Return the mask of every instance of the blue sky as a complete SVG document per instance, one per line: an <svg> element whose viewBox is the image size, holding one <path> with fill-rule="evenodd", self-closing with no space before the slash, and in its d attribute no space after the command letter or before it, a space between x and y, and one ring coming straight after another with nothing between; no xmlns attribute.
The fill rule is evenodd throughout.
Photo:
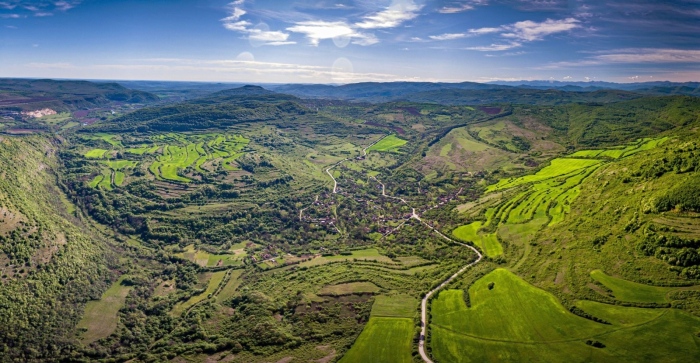
<svg viewBox="0 0 700 363"><path fill-rule="evenodd" d="M60 0L0 0L0 77L41 77L95 79L132 79L275 83L344 83L364 81L473 81L543 79L582 81L597 80L624 82L665 80L680 81L700 81L700 0L653 1L643 0L592 1L588 0L458 0L436 1L414 0L291 0L287 1L257 0L218 1L214 0Z"/></svg>

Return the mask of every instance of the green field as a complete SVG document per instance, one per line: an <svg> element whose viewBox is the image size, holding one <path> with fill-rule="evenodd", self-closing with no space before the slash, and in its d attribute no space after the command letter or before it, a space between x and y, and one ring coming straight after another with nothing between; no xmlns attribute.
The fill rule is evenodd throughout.
<svg viewBox="0 0 700 363"><path fill-rule="evenodd" d="M617 300L630 302L653 303L663 303L667 302L666 296L669 292L674 290L674 288L650 286L617 278L607 275L602 270L595 270L591 272L591 277L611 290L614 296Z"/></svg>
<svg viewBox="0 0 700 363"><path fill-rule="evenodd" d="M431 342L432 352L438 362L528 361L572 361L576 362L599 361L620 361L629 362L665 360L672 357L669 361L697 361L700 357L700 352L697 348L697 337L686 332L696 332L700 327L700 319L676 310L649 310L591 303L579 303L582 307L601 315L602 319L610 319L611 325L602 324L574 315L565 309L554 296L527 283L505 269L498 269L475 282L469 289L471 308L466 307L462 290L449 290L441 292L432 304ZM584 343L588 340L601 342L607 347L598 349Z"/></svg>
<svg viewBox="0 0 700 363"><path fill-rule="evenodd" d="M122 282L126 276L122 276L103 294L100 300L96 301L91 301L86 304L84 314L77 326L78 328L87 329L81 338L84 343L88 344L92 342L109 336L116 328L118 320L117 314L119 310L123 305L131 287L122 285Z"/></svg>
<svg viewBox="0 0 700 363"><path fill-rule="evenodd" d="M399 148L407 143L407 141L399 138L392 134L385 137L375 144L370 147L367 151L394 152L398 152Z"/></svg>
<svg viewBox="0 0 700 363"><path fill-rule="evenodd" d="M221 303L225 301L234 295L237 289L243 281L242 282L241 276L244 270L241 269L237 270L232 270L229 280L216 297L217 301Z"/></svg>
<svg viewBox="0 0 700 363"><path fill-rule="evenodd" d="M171 313L174 316L179 316L189 308L194 305L206 299L217 290L227 271L220 271L211 273L208 281L206 290L200 294L196 295L192 297L186 301L178 304L174 307Z"/></svg>
<svg viewBox="0 0 700 363"><path fill-rule="evenodd" d="M482 221L477 221L470 224L461 226L452 231L452 235L461 240L474 243L478 247L489 257L493 257L501 255L503 252L503 248L499 242L495 233L489 233L483 234L478 232L482 225Z"/></svg>
<svg viewBox="0 0 700 363"><path fill-rule="evenodd" d="M497 191L514 187L525 184L553 178L560 176L601 163L599 160L567 158L560 158L556 159L553 159L549 165L538 171L537 173L516 178L502 179L497 183L488 187L487 192Z"/></svg>
<svg viewBox="0 0 700 363"><path fill-rule="evenodd" d="M339 363L362 363L366 362L381 363L412 363L411 349L414 332L413 320L406 318L395 318L371 317L360 335L355 342L350 350L340 359Z"/></svg>
<svg viewBox="0 0 700 363"><path fill-rule="evenodd" d="M381 289L374 284L370 282L364 282L355 282L332 285L325 286L319 290L318 295L347 295L357 293L376 293Z"/></svg>
<svg viewBox="0 0 700 363"><path fill-rule="evenodd" d="M102 149L93 149L88 151L83 155L87 158L102 158L107 151L108 153L108 150Z"/></svg>
<svg viewBox="0 0 700 363"><path fill-rule="evenodd" d="M419 300L411 296L403 294L398 295L381 295L376 297L373 306L372 304L371 316L376 317L383 317L412 318L418 314L418 308Z"/></svg>

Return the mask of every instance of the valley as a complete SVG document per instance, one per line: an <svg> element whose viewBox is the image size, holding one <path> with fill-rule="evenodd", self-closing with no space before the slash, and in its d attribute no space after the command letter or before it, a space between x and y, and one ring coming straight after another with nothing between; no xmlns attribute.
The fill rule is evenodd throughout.
<svg viewBox="0 0 700 363"><path fill-rule="evenodd" d="M0 325L17 327L0 333L3 354L11 361L335 362L630 361L694 361L700 359L700 301L698 195L700 103L696 97L636 94L620 99L588 102L589 94L570 94L568 102L532 101L533 90L489 90L498 96L465 105L452 101L453 92L436 102L441 90L423 90L404 100L344 96L332 101L313 97L301 98L251 85L174 100L145 102L152 97L138 90L142 104L85 125L68 116L80 111L54 97L52 105L67 112L51 125L22 136L7 131L0 135L0 259L2 271ZM312 90L289 86L297 96Z"/></svg>

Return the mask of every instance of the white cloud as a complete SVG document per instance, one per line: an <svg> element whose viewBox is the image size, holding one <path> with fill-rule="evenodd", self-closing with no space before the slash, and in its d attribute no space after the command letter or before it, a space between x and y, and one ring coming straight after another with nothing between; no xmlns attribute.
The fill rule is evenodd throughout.
<svg viewBox="0 0 700 363"><path fill-rule="evenodd" d="M66 11L73 8L79 4L79 2L58 1L54 3L54 4L58 10L62 11Z"/></svg>
<svg viewBox="0 0 700 363"><path fill-rule="evenodd" d="M248 39L252 44L277 46L284 45L296 44L296 42L288 40L289 36L289 33L278 31L271 31L264 23L256 27L251 27L253 24L240 18L248 12L236 6L244 4L242 0L231 2L231 13L229 16L222 19L223 25L227 30L243 33L248 35Z"/></svg>
<svg viewBox="0 0 700 363"><path fill-rule="evenodd" d="M266 31L258 29L250 29L249 34L249 39L260 42L264 44L273 45L277 45L294 44L294 42L288 42L287 40L290 34L284 32L276 31Z"/></svg>
<svg viewBox="0 0 700 363"><path fill-rule="evenodd" d="M515 48L522 46L522 44L517 42L510 42L512 43L498 44L492 44L488 46L479 46L465 48L468 50L481 51L485 52L488 51L503 51Z"/></svg>
<svg viewBox="0 0 700 363"><path fill-rule="evenodd" d="M246 11L240 8L236 7L232 9L232 11L231 15L223 19L222 20L222 21L229 22L233 22L239 20L241 16L245 15Z"/></svg>
<svg viewBox="0 0 700 363"><path fill-rule="evenodd" d="M502 28L484 27L486 28L471 29L470 28L468 32L472 34L479 35L493 33L499 32L503 29Z"/></svg>
<svg viewBox="0 0 700 363"><path fill-rule="evenodd" d="M42 17L53 16L53 13L47 12L38 12L34 13L34 16L38 17Z"/></svg>
<svg viewBox="0 0 700 363"><path fill-rule="evenodd" d="M223 26L227 29L233 31L243 32L247 32L250 25L252 25L250 22L246 21L239 21L237 22L224 22Z"/></svg>
<svg viewBox="0 0 700 363"><path fill-rule="evenodd" d="M394 0L390 6L384 10L371 15L365 16L363 21L355 24L355 26L364 29L391 28L399 26L403 22L413 19L418 16L417 12L423 7L416 4L411 0Z"/></svg>
<svg viewBox="0 0 700 363"><path fill-rule="evenodd" d="M0 18L4 18L7 19L7 18L12 19L16 19L22 17L18 14L0 14Z"/></svg>
<svg viewBox="0 0 700 363"><path fill-rule="evenodd" d="M613 64L676 64L682 63L691 64L700 64L700 50L694 49L687 50L683 49L653 48L627 48L623 49L612 50L583 59L575 61L554 62L539 68L542 69L554 69Z"/></svg>
<svg viewBox="0 0 700 363"><path fill-rule="evenodd" d="M446 40L453 40L460 39L464 38L468 36L468 34L462 33L447 33L445 34L437 35L433 36L429 36L430 39L441 41Z"/></svg>
<svg viewBox="0 0 700 363"><path fill-rule="evenodd" d="M580 27L579 20L572 18L565 18L567 19L557 20L548 19L545 21L540 23L528 20L514 23L514 24L502 27L509 33L502 33L501 36L508 38L513 38L525 41L533 41L543 39L545 36L557 33L569 31Z"/></svg>
<svg viewBox="0 0 700 363"><path fill-rule="evenodd" d="M608 54L603 54L592 57L596 60L609 63L700 63L700 50L670 49L644 48L630 48L617 50Z"/></svg>
<svg viewBox="0 0 700 363"><path fill-rule="evenodd" d="M453 6L447 6L443 7L438 10L439 13L448 14L460 13L466 11L474 9L474 6L469 4L459 4L461 5Z"/></svg>
<svg viewBox="0 0 700 363"><path fill-rule="evenodd" d="M343 38L352 39L352 44L365 45L371 45L379 42L375 35L359 33L346 23L341 21L330 22L318 20L312 21L305 21L297 23L293 26L286 29L291 32L304 34L308 38L311 45L317 46L321 40L328 39L338 39Z"/></svg>
<svg viewBox="0 0 700 363"><path fill-rule="evenodd" d="M484 51L502 51L522 46L524 42L529 42L541 40L548 35L569 31L580 27L579 20L572 18L565 18L567 19L557 20L548 19L542 22L536 22L528 20L518 22L508 25L503 25L499 27L487 27L467 30L469 34L473 35L494 34L498 33L501 38L512 39L509 43L492 44L488 46L478 46L465 48L469 50Z"/></svg>

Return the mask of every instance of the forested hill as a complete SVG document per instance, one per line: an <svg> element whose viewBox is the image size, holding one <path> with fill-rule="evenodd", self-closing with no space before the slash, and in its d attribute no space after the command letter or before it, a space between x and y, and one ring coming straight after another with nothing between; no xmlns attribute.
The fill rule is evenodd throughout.
<svg viewBox="0 0 700 363"><path fill-rule="evenodd" d="M581 90L572 91L553 89L539 89L467 82L461 83L437 83L403 82L377 83L370 82L344 85L340 86L322 85L295 85L271 86L274 91L312 99L335 99L352 101L377 103L400 100L451 105L479 105L499 103L520 104L562 104L574 102L581 103L603 103L614 102L642 97L643 95L635 92L618 90L601 90L593 92L585 92Z"/></svg>
<svg viewBox="0 0 700 363"><path fill-rule="evenodd" d="M107 244L104 239L92 232L75 208L64 196L56 184L58 146L46 138L37 136L18 138L0 136L0 271L0 361L7 362L13 357L19 361L42 361L69 356L76 345L75 326L82 316L84 303L98 298L110 283L109 266L116 262L109 257Z"/></svg>
<svg viewBox="0 0 700 363"><path fill-rule="evenodd" d="M145 108L117 118L108 124L98 125L90 130L109 131L137 131L141 132L156 131L178 131L199 130L218 127L225 127L245 122L278 121L292 121L303 115L317 113L300 104L300 99L293 96L272 92L256 86L246 86L239 88L217 92L209 96L180 103L166 106Z"/></svg>
<svg viewBox="0 0 700 363"><path fill-rule="evenodd" d="M84 81L71 81L15 79L0 79L0 108L26 110L32 110L44 107L52 108L58 111L69 111L106 105L113 102L146 104L155 102L159 100L157 96L151 93L126 88L116 83L103 83Z"/></svg>

